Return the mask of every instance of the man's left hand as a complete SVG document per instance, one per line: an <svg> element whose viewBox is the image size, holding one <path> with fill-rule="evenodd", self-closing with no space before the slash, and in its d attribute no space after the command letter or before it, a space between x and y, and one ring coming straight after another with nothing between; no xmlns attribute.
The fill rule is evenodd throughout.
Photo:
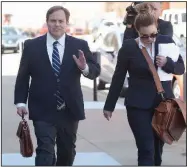
<svg viewBox="0 0 187 167"><path fill-rule="evenodd" d="M79 57L78 58L74 55L73 54L73 58L75 62L80 70L84 70L86 67L86 60L84 56L84 54L82 50L79 50Z"/></svg>
<svg viewBox="0 0 187 167"><path fill-rule="evenodd" d="M156 63L158 67L162 67L166 65L165 64L167 63L167 58L163 56L156 56Z"/></svg>

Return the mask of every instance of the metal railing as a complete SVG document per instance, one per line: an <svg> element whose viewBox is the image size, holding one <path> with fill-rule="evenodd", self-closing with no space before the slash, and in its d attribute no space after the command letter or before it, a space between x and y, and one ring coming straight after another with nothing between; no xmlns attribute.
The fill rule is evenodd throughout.
<svg viewBox="0 0 187 167"><path fill-rule="evenodd" d="M93 101L98 101L98 97L97 92L98 92L97 87L97 79L96 77L93 81ZM101 59L100 52L96 51L97 52L93 52L93 55L97 63L100 64Z"/></svg>

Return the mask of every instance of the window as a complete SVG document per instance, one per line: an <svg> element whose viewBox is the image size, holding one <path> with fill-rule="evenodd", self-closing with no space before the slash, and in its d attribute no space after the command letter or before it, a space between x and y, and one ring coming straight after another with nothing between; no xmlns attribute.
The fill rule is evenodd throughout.
<svg viewBox="0 0 187 167"><path fill-rule="evenodd" d="M109 33L109 35L108 33L104 39L104 43L105 47L111 48L110 47L114 48L114 51L118 51L120 46L119 46L117 37L115 33Z"/></svg>
<svg viewBox="0 0 187 167"><path fill-rule="evenodd" d="M182 13L182 22L186 22L186 13Z"/></svg>
<svg viewBox="0 0 187 167"><path fill-rule="evenodd" d="M112 47L112 42L111 42L113 37L113 33L110 33L105 36L107 37L105 37L103 42L106 47Z"/></svg>
<svg viewBox="0 0 187 167"><path fill-rule="evenodd" d="M114 49L114 51L118 51L119 50L118 41L116 35L113 34L112 40L111 41L111 45Z"/></svg>
<svg viewBox="0 0 187 167"><path fill-rule="evenodd" d="M166 20L166 14L164 14L164 20Z"/></svg>
<svg viewBox="0 0 187 167"><path fill-rule="evenodd" d="M170 14L169 16L169 20L171 23L172 19L172 14Z"/></svg>
<svg viewBox="0 0 187 167"><path fill-rule="evenodd" d="M175 24L178 24L178 16L179 15L175 14L174 21Z"/></svg>
<svg viewBox="0 0 187 167"><path fill-rule="evenodd" d="M17 33L15 29L11 27L3 27L2 30L2 35L17 35Z"/></svg>
<svg viewBox="0 0 187 167"><path fill-rule="evenodd" d="M105 22L104 25L110 27L108 26L113 26L115 24L112 22Z"/></svg>

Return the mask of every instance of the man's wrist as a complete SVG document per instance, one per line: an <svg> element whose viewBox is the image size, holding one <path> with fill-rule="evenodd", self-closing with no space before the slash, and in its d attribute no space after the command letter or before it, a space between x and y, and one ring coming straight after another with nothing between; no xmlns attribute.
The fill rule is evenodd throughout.
<svg viewBox="0 0 187 167"><path fill-rule="evenodd" d="M26 107L26 104L24 103L17 103L16 106L18 108L22 107Z"/></svg>
<svg viewBox="0 0 187 167"><path fill-rule="evenodd" d="M82 71L84 71L86 68L87 63L86 65L85 63L85 66L82 68L78 68Z"/></svg>
<svg viewBox="0 0 187 167"><path fill-rule="evenodd" d="M85 70L81 70L84 75L87 76L89 73L89 68L87 64L86 65L84 69Z"/></svg>

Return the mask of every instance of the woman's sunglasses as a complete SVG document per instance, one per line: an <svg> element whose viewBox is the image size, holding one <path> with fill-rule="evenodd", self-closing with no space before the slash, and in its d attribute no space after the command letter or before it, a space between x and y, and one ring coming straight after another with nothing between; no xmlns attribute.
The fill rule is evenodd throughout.
<svg viewBox="0 0 187 167"><path fill-rule="evenodd" d="M158 34L159 33L153 33L149 35L143 35L139 37L142 39L143 39L156 38Z"/></svg>

